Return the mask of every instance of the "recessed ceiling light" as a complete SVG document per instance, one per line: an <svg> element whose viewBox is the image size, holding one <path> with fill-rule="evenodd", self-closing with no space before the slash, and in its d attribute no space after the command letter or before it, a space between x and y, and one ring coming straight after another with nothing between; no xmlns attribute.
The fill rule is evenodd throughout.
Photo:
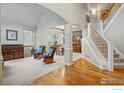
<svg viewBox="0 0 124 93"><path fill-rule="evenodd" d="M92 14L95 15L96 13L96 9L92 9Z"/></svg>

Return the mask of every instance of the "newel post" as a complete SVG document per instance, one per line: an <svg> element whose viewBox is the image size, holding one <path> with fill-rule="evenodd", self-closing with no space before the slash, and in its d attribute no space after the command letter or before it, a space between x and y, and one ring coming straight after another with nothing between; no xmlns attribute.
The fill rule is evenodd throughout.
<svg viewBox="0 0 124 93"><path fill-rule="evenodd" d="M91 36L91 30L90 26L91 28L91 23L88 23L87 29L88 33L88 38L92 37Z"/></svg>
<svg viewBox="0 0 124 93"><path fill-rule="evenodd" d="M100 21L100 28L102 32L103 30L103 23L101 19Z"/></svg>
<svg viewBox="0 0 124 93"><path fill-rule="evenodd" d="M113 71L114 70L114 66L113 61L114 60L113 57L113 47L111 43L112 42L108 42L108 69L109 71Z"/></svg>

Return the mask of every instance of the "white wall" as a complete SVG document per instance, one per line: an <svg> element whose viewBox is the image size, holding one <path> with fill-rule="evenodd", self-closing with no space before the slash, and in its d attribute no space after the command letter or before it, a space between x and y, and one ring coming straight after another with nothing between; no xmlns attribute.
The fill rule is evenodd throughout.
<svg viewBox="0 0 124 93"><path fill-rule="evenodd" d="M88 61L95 65L99 68L103 70L109 70L108 64L106 64L107 61L106 60L102 55L100 51L98 50L96 46L91 39L85 37L84 39L83 37L83 44L82 42L83 48L83 56L88 60L90 60Z"/></svg>
<svg viewBox="0 0 124 93"><path fill-rule="evenodd" d="M38 30L36 36L37 45L36 43L37 46L42 45L46 45L44 46L48 45L48 34L50 33L54 33L62 35L62 32L58 30L50 29L49 27L47 28L42 30ZM59 39L62 43L62 37L61 37Z"/></svg>
<svg viewBox="0 0 124 93"><path fill-rule="evenodd" d="M24 44L24 34L23 30L26 29L24 30L29 30L36 31L36 27L38 23L40 18L42 17L44 8L39 7L39 5L35 4L15 4L11 3L13 4L1 4L2 8L1 6L1 13L0 11L1 15L1 20L0 22L2 22L1 37L1 43L4 44ZM19 40L15 41L6 40L6 29L13 30L17 30L18 32L18 39ZM31 47L26 47L25 49L24 47L24 52L25 56L29 56L31 55L30 53ZM36 38L35 35L34 38Z"/></svg>
<svg viewBox="0 0 124 93"><path fill-rule="evenodd" d="M24 29L29 30L35 31L33 30L36 30L32 27L24 26L12 24L2 24L1 29L1 43L4 44L23 44L24 42L23 43L24 35ZM18 40L16 41L6 40L6 29L13 30L17 30L18 32Z"/></svg>
<svg viewBox="0 0 124 93"><path fill-rule="evenodd" d="M122 6L114 18L115 19L112 19L108 25L108 26L105 33L105 37L107 37L107 39L111 41L115 46L116 47L124 54L124 3Z"/></svg>
<svg viewBox="0 0 124 93"><path fill-rule="evenodd" d="M87 40L83 40L82 46L83 44L83 56L90 60L91 60L92 64L97 64L97 62L92 52L91 51L91 50L88 45L86 41Z"/></svg>
<svg viewBox="0 0 124 93"><path fill-rule="evenodd" d="M37 46L42 45L47 45L48 39L48 31L47 33L48 29L44 29L42 30L37 31L36 36L36 44Z"/></svg>
<svg viewBox="0 0 124 93"><path fill-rule="evenodd" d="M44 14L43 13L40 8L37 8L39 7L35 5L37 4L29 4L31 3L25 4L10 3L3 3L2 6L2 10L1 8L2 14L1 12L2 17L1 15L2 18L1 18L3 22L6 22L12 24L24 25L29 26L36 27L38 22L39 22L40 17Z"/></svg>
<svg viewBox="0 0 124 93"><path fill-rule="evenodd" d="M2 57L1 52L1 20L0 22L0 85L2 82L2 66L1 55ZM1 3L0 5L0 21L1 19Z"/></svg>
<svg viewBox="0 0 124 93"><path fill-rule="evenodd" d="M24 33L24 29L29 30L31 30L35 32L32 33L34 34L33 37L36 38L35 36L34 36L36 32L33 30L35 30L35 28L27 26L16 25L12 24L3 24L1 27L1 44L23 44L25 45L23 46L28 46L24 44ZM17 30L18 32L18 40L16 41L6 40L6 29L13 30ZM24 56L26 57L31 56L31 51L32 47L24 47ZM34 43L35 45L36 40Z"/></svg>
<svg viewBox="0 0 124 93"><path fill-rule="evenodd" d="M23 30L29 30L36 31L36 27L39 21L39 20L43 14L44 13L40 10L42 9L38 7L37 4L17 4L11 3L13 4L1 4L1 21L2 25L1 32L2 30L1 34L2 38L1 36L2 44L23 44L23 38L24 40L23 36L24 38L23 33L24 33ZM13 30L17 30L18 32L18 39L19 40L15 41L6 40L6 29Z"/></svg>
<svg viewBox="0 0 124 93"><path fill-rule="evenodd" d="M62 4L58 3L54 3L50 4L46 3L42 3L39 5L41 5L48 8L49 9L50 9L56 13L61 16L68 22L72 24L76 24L83 25L84 29L85 27L86 22L85 24L86 20L85 22L85 16L87 11L86 4L79 4L75 3L77 4L69 3L60 3Z"/></svg>
<svg viewBox="0 0 124 93"><path fill-rule="evenodd" d="M48 33L52 33L53 32L54 33L59 32L60 34L60 31L56 31L52 29L49 28L52 26L57 26L67 24L67 23L64 19L57 15L53 12L48 12L50 13L45 13L41 18L39 21L39 22L37 26L36 37L36 41L37 45L36 43L37 46L42 45L48 45Z"/></svg>
<svg viewBox="0 0 124 93"><path fill-rule="evenodd" d="M1 40L2 44L23 44L23 28L21 26L15 25L9 25L5 24L7 25L2 25L1 31L2 29L1 34L1 38L2 42ZM6 29L13 30L17 30L18 32L18 40L16 41L6 40Z"/></svg>

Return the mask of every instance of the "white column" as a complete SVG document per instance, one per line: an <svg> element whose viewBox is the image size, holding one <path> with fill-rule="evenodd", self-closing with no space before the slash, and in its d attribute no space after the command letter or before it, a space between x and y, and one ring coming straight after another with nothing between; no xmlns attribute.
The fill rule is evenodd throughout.
<svg viewBox="0 0 124 93"><path fill-rule="evenodd" d="M81 32L82 36L81 41L81 52L83 57L83 38L86 37L87 34L87 30L86 29L84 30L82 25L82 31Z"/></svg>
<svg viewBox="0 0 124 93"><path fill-rule="evenodd" d="M87 30L88 34L88 38L92 37L91 36L91 33L90 28L91 30L90 26L91 28L91 23L88 23Z"/></svg>
<svg viewBox="0 0 124 93"><path fill-rule="evenodd" d="M64 57L65 61L64 59L66 65L71 65L73 62L73 52L72 48L73 50L72 45L72 25L71 24L67 24L64 26L65 38L65 43L64 45L65 51L64 55L65 59Z"/></svg>
<svg viewBox="0 0 124 93"><path fill-rule="evenodd" d="M86 37L87 35L87 28L86 26L84 30L84 26L82 26L82 38Z"/></svg>
<svg viewBox="0 0 124 93"><path fill-rule="evenodd" d="M1 54L1 21L0 21L0 84L2 83L2 54ZM1 4L0 4L0 13L1 13ZM2 17L0 16L0 18ZM1 15L1 14L0 15ZM0 19L1 20L1 19Z"/></svg>
<svg viewBox="0 0 124 93"><path fill-rule="evenodd" d="M103 23L101 19L100 22L100 32L103 32Z"/></svg>
<svg viewBox="0 0 124 93"><path fill-rule="evenodd" d="M113 47L111 43L112 42L108 42L108 69L109 71L113 71L114 70L113 66L114 68L113 59Z"/></svg>
<svg viewBox="0 0 124 93"><path fill-rule="evenodd" d="M101 19L100 22L100 31L103 35L103 23Z"/></svg>

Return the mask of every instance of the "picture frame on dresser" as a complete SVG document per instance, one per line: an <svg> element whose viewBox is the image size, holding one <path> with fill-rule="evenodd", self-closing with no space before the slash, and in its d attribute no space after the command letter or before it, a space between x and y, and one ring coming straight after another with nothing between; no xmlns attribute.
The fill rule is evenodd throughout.
<svg viewBox="0 0 124 93"><path fill-rule="evenodd" d="M17 41L18 39L18 31L16 30L12 30L6 29L6 40Z"/></svg>

